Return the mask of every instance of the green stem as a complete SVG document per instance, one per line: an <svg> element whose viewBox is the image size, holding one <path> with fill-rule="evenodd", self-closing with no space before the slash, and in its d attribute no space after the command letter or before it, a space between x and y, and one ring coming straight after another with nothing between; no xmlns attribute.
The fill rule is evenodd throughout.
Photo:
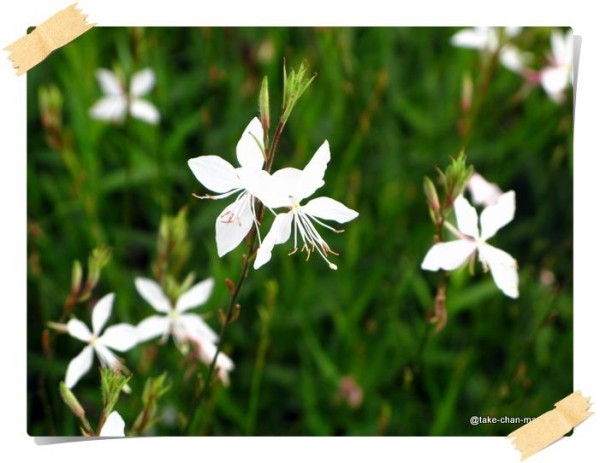
<svg viewBox="0 0 600 463"><path fill-rule="evenodd" d="M477 86L477 88L473 93L474 96L471 108L464 117L464 131L462 135L462 147L464 150L469 143L472 136L472 130L473 124L480 112L487 92L491 83L494 73L498 67L501 45L496 52L490 56L488 61L483 64L481 73L482 77Z"/></svg>
<svg viewBox="0 0 600 463"><path fill-rule="evenodd" d="M267 307L259 312L261 323L261 331L259 344L252 379L249 408L246 425L246 435L253 436L260 397L259 393L265 365L265 361L268 348L270 341L269 334L269 330L275 305L274 294L269 294L268 298Z"/></svg>
<svg viewBox="0 0 600 463"><path fill-rule="evenodd" d="M242 287L248 275L252 256L256 251L256 240L257 234L254 228L249 233L248 255L244 260L242 271L230 299L229 303L225 312L225 319L221 328L215 354L209 367L205 385L202 389L198 401L198 406L202 403L210 386L214 373L218 356L222 350L223 341L225 336L227 327L231 322L235 307ZM272 143L267 151L265 171L270 172L277 147L282 133L286 123L281 118L278 122ZM187 435L194 427L199 418L199 414L200 406L192 407L194 411L192 418L188 422L185 431ZM265 209L264 204L260 203L257 213L257 221L261 224Z"/></svg>

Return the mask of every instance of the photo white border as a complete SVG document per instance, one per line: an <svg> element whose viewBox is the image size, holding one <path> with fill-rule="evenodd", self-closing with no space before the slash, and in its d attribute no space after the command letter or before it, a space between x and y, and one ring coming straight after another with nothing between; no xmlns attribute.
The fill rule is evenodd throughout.
<svg viewBox="0 0 600 463"><path fill-rule="evenodd" d="M499 0L495 2L426 0L407 2L376 0L350 4L341 1L305 0L296 3L270 0L199 2L172 0L156 2L135 0L81 0L79 5L90 21L100 26L248 26L252 25L287 26L341 25L358 26L467 26L472 25L571 26L582 41L577 87L575 125L575 269L575 330L574 389L595 400L600 400L598 361L594 353L600 352L598 288L596 263L600 254L595 224L599 208L593 195L598 184L599 158L596 135L600 132L598 86L600 53L597 15L592 12L593 2L579 1ZM304 462L308 459L348 461L406 461L519 462L519 455L506 438L402 438L156 438L122 439L38 446L26 433L26 235L26 76L16 77L4 50L0 59L0 104L2 135L0 139L2 206L2 261L0 279L3 296L0 343L2 370L0 381L2 459L19 455L19 459L48 462L77 460L89 463L114 458L121 460L133 457L144 463L176 458L194 461L223 461ZM0 47L4 48L23 35L28 26L39 24L58 11L72 4L74 0L4 0L0 5ZM593 416L577 428L573 436L560 441L530 458L529 462L560 462L600 454L596 442L600 432L600 418Z"/></svg>

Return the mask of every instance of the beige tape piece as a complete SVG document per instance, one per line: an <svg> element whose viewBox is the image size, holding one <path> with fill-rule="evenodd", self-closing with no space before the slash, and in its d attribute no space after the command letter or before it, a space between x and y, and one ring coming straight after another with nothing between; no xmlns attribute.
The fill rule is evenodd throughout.
<svg viewBox="0 0 600 463"><path fill-rule="evenodd" d="M5 48L10 54L9 58L13 63L13 67L17 69L17 75L21 75L45 59L52 51L65 45L96 25L87 23L86 18L76 7L75 3L54 15L41 24L31 32Z"/></svg>
<svg viewBox="0 0 600 463"><path fill-rule="evenodd" d="M549 411L511 433L508 437L513 439L513 443L522 454L521 461L534 454L558 440L566 434L572 429L592 415L593 413L587 411L591 404L588 398L583 397L580 391L576 391L555 404L555 409Z"/></svg>

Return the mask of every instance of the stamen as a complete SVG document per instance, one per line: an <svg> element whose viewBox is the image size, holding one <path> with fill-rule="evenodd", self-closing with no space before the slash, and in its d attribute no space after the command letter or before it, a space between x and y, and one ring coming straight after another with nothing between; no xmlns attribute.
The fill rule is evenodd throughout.
<svg viewBox="0 0 600 463"><path fill-rule="evenodd" d="M322 238L311 221L312 219L329 229L337 232L337 230L302 212L301 208L297 207L292 209L294 216L293 221L294 223L295 247L294 251L289 254L291 255L297 251L297 233L299 230L303 245L300 252L307 252L307 261L311 254L316 250L327 263L331 269L337 269L337 267L327 259L327 254L330 253L337 255L339 254L332 250Z"/></svg>

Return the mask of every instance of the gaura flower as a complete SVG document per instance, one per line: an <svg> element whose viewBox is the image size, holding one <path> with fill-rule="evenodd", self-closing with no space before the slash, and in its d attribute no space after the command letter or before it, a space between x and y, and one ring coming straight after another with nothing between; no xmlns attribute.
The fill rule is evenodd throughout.
<svg viewBox="0 0 600 463"><path fill-rule="evenodd" d="M451 44L457 47L477 49L485 53L493 54L499 51L499 58L501 63L508 69L519 74L524 70L528 55L519 51L515 46L509 43L501 44L499 29L491 27L476 27L469 29L463 29L454 34L451 39ZM521 29L520 27L505 27L504 34L507 39L513 38L519 34Z"/></svg>
<svg viewBox="0 0 600 463"><path fill-rule="evenodd" d="M158 283L149 279L140 277L135 279L135 286L142 297L158 312L165 315L154 315L146 318L138 324L137 329L140 343L159 336L165 341L172 334L177 347L183 352L187 352L188 343L192 343L197 349L200 360L207 364L211 363L216 351L215 344L218 340L218 336L213 330L199 315L192 313L186 313L191 309L205 303L211 294L214 284L214 280L210 278L197 283L179 297L174 308ZM216 367L223 382L227 384L228 372L233 369L234 365L230 358L220 352L217 358Z"/></svg>
<svg viewBox="0 0 600 463"><path fill-rule="evenodd" d="M129 350L138 343L137 331L134 326L123 323L106 328L103 335L99 335L111 314L114 298L114 293L110 293L97 302L92 312L92 333L84 323L74 317L67 324L67 330L70 335L89 344L68 365L65 381L66 386L71 389L92 366L94 350L102 366L117 369L123 368L118 358L112 353L110 348L121 352Z"/></svg>
<svg viewBox="0 0 600 463"><path fill-rule="evenodd" d="M237 194L235 201L227 206L217 218L215 226L218 256L221 257L237 247L251 229L254 223L258 226L254 206L254 197L247 191L247 187L240 178L240 173L247 171L251 173L255 171L261 171L264 163L263 129L259 120L255 116L245 129L236 147L237 158L241 167L235 168L227 161L217 155L210 155L200 156L189 160L188 164L194 175L206 188L219 194L214 196L208 195L201 198L220 199Z"/></svg>
<svg viewBox="0 0 600 463"><path fill-rule="evenodd" d="M568 87L573 81L573 69L572 65L573 59L573 34L571 29L562 35L559 31L553 31L551 37L551 54L549 58L549 65L542 69L540 73L540 77L541 85L552 100L558 103L563 102L565 92Z"/></svg>
<svg viewBox="0 0 600 463"><path fill-rule="evenodd" d="M473 173L467 183L467 187L470 193L473 203L477 205L482 205L489 206L495 204L502 194L501 189L495 184L489 182L478 173Z"/></svg>
<svg viewBox="0 0 600 463"><path fill-rule="evenodd" d="M358 213L339 202L328 197L318 197L301 206L301 201L310 196L319 188L324 185L323 177L330 158L329 144L326 140L317 151L304 169L284 168L271 175L263 171L255 172L251 175L243 174L246 182L253 194L257 197L270 209L285 207L289 211L277 214L271 228L258 250L254 264L256 270L270 260L273 246L284 243L290 238L293 227L294 232L294 253L299 250L307 252L307 260L315 249L332 269L338 269L336 265L330 262L327 257L328 253L336 254L323 239L313 224L315 222L335 232L341 232L324 223L319 219L336 221L340 223L345 223L357 217ZM302 244L301 248L298 247L298 234Z"/></svg>
<svg viewBox="0 0 600 463"><path fill-rule="evenodd" d="M125 423L123 419L120 414L116 411L112 411L107 418L104 424L99 433L99 437L125 437L125 431L124 433Z"/></svg>
<svg viewBox="0 0 600 463"><path fill-rule="evenodd" d="M458 227L458 231L449 225L449 229L460 239L452 241L434 244L425 257L421 265L424 270L436 271L440 269L449 270L454 270L464 263L477 251L479 259L485 270L490 270L495 283L504 294L512 298L518 298L518 283L517 262L507 253L486 243L486 241L495 235L498 230L513 219L515 211L515 191L510 191L500 196L496 204L486 207L483 211L479 220L476 211L462 195L455 200L454 206ZM481 233L479 232L478 221L481 227Z"/></svg>
<svg viewBox="0 0 600 463"><path fill-rule="evenodd" d="M119 123L123 122L128 112L134 117L150 124L157 124L161 118L156 106L140 98L150 92L155 83L155 75L153 69L147 68L132 75L129 93L124 87L122 83L114 73L105 69L96 70L96 76L102 90L105 95L91 108L90 113L93 118Z"/></svg>

